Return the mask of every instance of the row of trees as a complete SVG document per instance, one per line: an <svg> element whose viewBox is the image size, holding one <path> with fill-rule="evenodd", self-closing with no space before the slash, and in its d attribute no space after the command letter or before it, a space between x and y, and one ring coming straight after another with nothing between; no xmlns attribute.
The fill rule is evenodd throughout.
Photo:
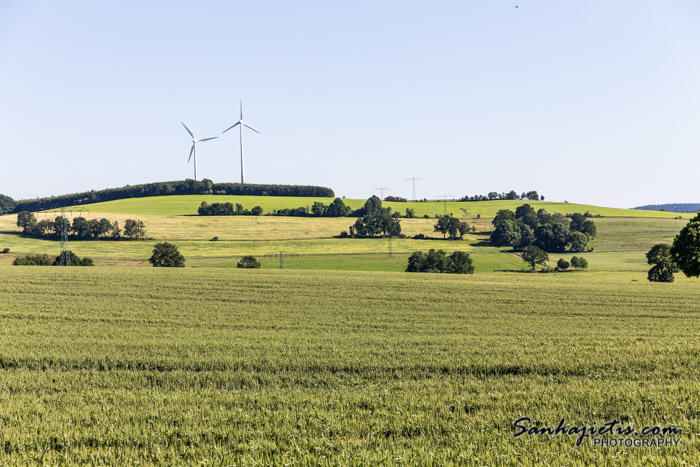
<svg viewBox="0 0 700 467"><path fill-rule="evenodd" d="M674 282L674 273L681 271L688 277L700 277L700 213L683 228L675 238L671 247L665 244L655 245L647 254L647 261L652 267L648 272L648 280L654 282Z"/></svg>
<svg viewBox="0 0 700 467"><path fill-rule="evenodd" d="M173 195L210 194L261 196L290 196L313 197L333 197L334 193L332 189L324 187L314 186L284 185L265 185L230 183L214 183L210 180L206 179L199 181L189 179L182 181L175 181L154 183L138 185L129 185L125 187L71 194L59 196L18 201L13 212L30 211L38 211L58 208L64 206L71 206L129 198Z"/></svg>
<svg viewBox="0 0 700 467"><path fill-rule="evenodd" d="M53 258L47 254L37 254L18 257L13 261L13 265L24 266L54 266L65 265L69 254L71 266L94 266L94 263L92 259L87 257L81 258L76 255L72 252L68 251L63 253L57 257Z"/></svg>
<svg viewBox="0 0 700 467"><path fill-rule="evenodd" d="M447 256L443 250L430 249L426 255L424 252L418 251L414 252L409 258L406 272L422 272L441 273L464 274L473 274L474 270L473 261L468 253L461 251L454 251L451 255Z"/></svg>
<svg viewBox="0 0 700 467"><path fill-rule="evenodd" d="M528 203L517 208L515 212L508 210L500 210L492 222L495 228L490 238L491 242L499 246L509 246L519 252L532 245L549 252L581 252L586 251L588 242L596 237L597 231L595 223L584 214L572 214L567 217L559 213L549 214L545 209L541 209L536 212Z"/></svg>
<svg viewBox="0 0 700 467"><path fill-rule="evenodd" d="M478 201L501 200L528 200L537 201L539 200L544 201L545 197L539 195L537 191L533 190L528 192L523 192L520 196L513 190L509 191L511 192L505 193L490 192L486 195L476 195L470 196L468 195L461 198L460 201Z"/></svg>
<svg viewBox="0 0 700 467"><path fill-rule="evenodd" d="M352 210L348 205L347 207L341 198L335 198L329 205L319 202L314 202L310 209L308 207L286 208L275 210L266 215L279 216L320 217L345 217L351 214ZM210 204L203 200L198 210L199 215L219 216L234 215L263 215L263 207L257 206L250 210L245 209L241 204L237 203L234 206L231 202L221 203L214 203Z"/></svg>
<svg viewBox="0 0 700 467"><path fill-rule="evenodd" d="M27 236L38 237L49 237L60 238L65 227L68 234L72 237L81 239L98 238L125 239L145 239L145 227L143 222L139 220L127 219L122 230L118 221L111 222L105 218L88 220L82 217L75 217L71 223L67 218L60 216L50 219L38 221L32 212L20 212L17 217L17 226L23 229L22 234Z"/></svg>
<svg viewBox="0 0 700 467"><path fill-rule="evenodd" d="M259 206L256 206L250 210L245 209L240 203L236 203L235 206L230 202L220 203L214 203L210 204L205 201L203 201L198 209L198 214L206 216L219 216L242 215L252 215L259 216L263 214L263 208Z"/></svg>
<svg viewBox="0 0 700 467"><path fill-rule="evenodd" d="M434 231L437 232L442 233L445 239L449 233L449 239L453 240L458 238L461 239L465 233L466 233L471 229L467 222L459 220L451 215L437 216L437 222L434 227Z"/></svg>

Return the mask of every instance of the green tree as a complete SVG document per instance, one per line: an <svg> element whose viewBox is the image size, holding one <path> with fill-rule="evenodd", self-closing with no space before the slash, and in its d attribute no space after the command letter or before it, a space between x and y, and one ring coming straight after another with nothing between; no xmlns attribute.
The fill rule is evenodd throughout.
<svg viewBox="0 0 700 467"><path fill-rule="evenodd" d="M415 210L411 208L406 208L406 212L405 217L408 218L415 218Z"/></svg>
<svg viewBox="0 0 700 467"><path fill-rule="evenodd" d="M550 259L549 258L547 252L537 247L538 246L531 245L524 249L522 255L522 260L531 265L533 272L535 269L537 264L543 264Z"/></svg>
<svg viewBox="0 0 700 467"><path fill-rule="evenodd" d="M261 264L258 260L252 256L245 256L241 258L241 259L237 264L237 268L260 268Z"/></svg>
<svg viewBox="0 0 700 467"><path fill-rule="evenodd" d="M125 222L123 235L128 238L135 239L140 239L145 237L145 226L143 222L138 220L127 219Z"/></svg>
<svg viewBox="0 0 700 467"><path fill-rule="evenodd" d="M569 268L570 264L569 262L562 258L560 258L557 263L557 269L563 271Z"/></svg>
<svg viewBox="0 0 700 467"><path fill-rule="evenodd" d="M578 231L574 231L569 233L567 241L566 251L573 252L581 252L585 251L587 246L588 238L584 233Z"/></svg>
<svg viewBox="0 0 700 467"><path fill-rule="evenodd" d="M185 267L185 259L176 246L167 242L156 244L153 251L153 255L149 258L149 262L155 267Z"/></svg>
<svg viewBox="0 0 700 467"><path fill-rule="evenodd" d="M321 217L325 217L327 214L328 206L321 202L315 201L311 208L311 211L314 216Z"/></svg>
<svg viewBox="0 0 700 467"><path fill-rule="evenodd" d="M11 197L4 195L0 194L0 215L12 212L16 205L15 201Z"/></svg>
<svg viewBox="0 0 700 467"><path fill-rule="evenodd" d="M73 221L71 229L76 236L80 238L88 238L91 234L89 221L82 217L75 217Z"/></svg>
<svg viewBox="0 0 700 467"><path fill-rule="evenodd" d="M473 261L468 253L461 251L455 251L446 259L445 271L446 273L459 274L473 274L474 270Z"/></svg>
<svg viewBox="0 0 700 467"><path fill-rule="evenodd" d="M335 198L334 200L328 207L326 214L329 217L345 217L349 215L351 208L345 204L341 198Z"/></svg>
<svg viewBox="0 0 700 467"><path fill-rule="evenodd" d="M263 208L260 206L256 206L251 209L251 214L255 216L261 216L263 213Z"/></svg>
<svg viewBox="0 0 700 467"><path fill-rule="evenodd" d="M692 219L688 223L675 238L670 251L674 262L683 273L688 277L700 277L700 213Z"/></svg>
<svg viewBox="0 0 700 467"><path fill-rule="evenodd" d="M521 239L520 229L515 220L506 219L500 222L496 226L490 237L491 242L499 246L509 246L518 245Z"/></svg>
<svg viewBox="0 0 700 467"><path fill-rule="evenodd" d="M674 263L670 247L665 244L658 244L653 246L646 255L648 264L652 265L652 267L648 272L648 280L654 282L673 282L675 278L674 273L678 272L678 268Z"/></svg>
<svg viewBox="0 0 700 467"><path fill-rule="evenodd" d="M573 256L570 263L572 267L583 270L587 268L588 267L588 263L586 259L582 257Z"/></svg>
<svg viewBox="0 0 700 467"><path fill-rule="evenodd" d="M33 213L24 211L17 214L17 223L16 221L17 226L23 229L23 233L27 234L31 228L37 223L36 219Z"/></svg>

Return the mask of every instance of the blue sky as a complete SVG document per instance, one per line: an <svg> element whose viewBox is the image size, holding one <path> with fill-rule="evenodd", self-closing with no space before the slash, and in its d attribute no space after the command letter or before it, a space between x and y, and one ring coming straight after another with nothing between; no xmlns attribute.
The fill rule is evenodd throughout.
<svg viewBox="0 0 700 467"><path fill-rule="evenodd" d="M246 177L249 183L317 184L332 187L339 196L367 198L380 186L391 188L385 194L411 197L410 177L423 177L417 187L419 198L535 189L550 199L623 207L660 202L700 202L698 187L700 135L700 3L696 1L549 1L341 2L59 2L0 1L0 162L0 191L17 199L192 177L192 166L187 164L190 142L179 121L183 121L200 137L216 136L237 120L239 99L243 99L245 120L263 134L245 133ZM199 177L219 182L240 180L238 132L229 132L222 138L198 146Z"/></svg>

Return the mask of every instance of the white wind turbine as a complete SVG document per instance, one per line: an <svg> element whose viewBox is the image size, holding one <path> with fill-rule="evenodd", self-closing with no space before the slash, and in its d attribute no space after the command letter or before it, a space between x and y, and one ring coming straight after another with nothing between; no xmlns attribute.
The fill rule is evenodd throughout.
<svg viewBox="0 0 700 467"><path fill-rule="evenodd" d="M253 131L259 134L261 133L248 125L243 121L242 107L242 101L241 99L240 108L240 120L230 127L222 132L225 133L235 127L239 126L240 143L241 157L241 183L245 184L244 164L243 149L242 134L242 130L243 126L244 126Z"/></svg>
<svg viewBox="0 0 700 467"><path fill-rule="evenodd" d="M200 139L195 138L193 134L185 124L181 122L183 126L186 130L192 139L192 145L189 157L187 162L189 163L194 155L194 180L197 181L197 171L196 150L196 144L199 142L209 141L210 140L216 139L219 137L212 137L208 138Z"/></svg>

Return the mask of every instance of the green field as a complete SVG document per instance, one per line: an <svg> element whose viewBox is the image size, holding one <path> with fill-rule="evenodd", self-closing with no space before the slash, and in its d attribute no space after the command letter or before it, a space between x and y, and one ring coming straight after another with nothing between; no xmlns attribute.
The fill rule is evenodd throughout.
<svg viewBox="0 0 700 467"><path fill-rule="evenodd" d="M0 446L2 463L179 464L407 464L550 465L612 464L693 465L700 463L699 429L700 281L679 278L674 284L652 284L628 274L480 274L466 277L420 274L198 269L162 270L150 268L20 268L0 265ZM683 430L678 448L599 448L587 440L578 448L573 437L512 438L512 422L523 415L553 427L562 416L570 424L601 424L618 418L633 426L674 426Z"/></svg>
<svg viewBox="0 0 700 467"><path fill-rule="evenodd" d="M143 219L150 240L142 241L73 240L70 247L76 254L93 258L98 265L125 265L148 266L147 260L156 242L169 241L177 245L191 267L234 267L243 255L255 255L261 262L263 268L279 268L279 259L271 257L284 251L288 256L284 267L292 269L403 271L409 254L414 251L440 247L449 253L455 250L469 251L473 258L478 272L522 270L525 264L509 252L488 245L487 240L492 226L485 210L482 220L475 218L473 210L465 219L477 229L476 233L467 235L463 241L393 239L390 246L389 239L340 239L335 237L354 222L355 218L313 218L262 216L227 216L217 217L171 214L196 209L201 199L195 196L171 196L116 201L88 206L90 211L81 214L88 218L106 217L122 224L129 218ZM594 219L598 227L598 237L590 244L596 251L586 254L591 271L644 271L648 269L644 253L657 242L670 242L687 221L686 219L635 217L602 217ZM11 248L10 254L0 256L0 264L9 264L18 255L37 253L57 254L59 247L58 241L20 237L15 215L0 216L0 248ZM403 233L410 237L419 233L429 236L440 236L433 231L434 218L401 219ZM265 200L276 207L291 207L313 201L309 198L249 197L251 205ZM458 204L489 209L514 208L522 202L495 201ZM547 203L547 210L565 212L577 205L557 203ZM441 204L418 202L415 207L438 208ZM649 215L649 211L625 211L625 215ZM39 219L52 219L57 213L36 214ZM241 197L215 196L208 200L223 198L242 201ZM550 265L554 265L559 257L572 256L552 254ZM580 205L578 211L604 209ZM362 200L349 200L358 206L362 205ZM69 217L82 215L74 211ZM220 241L210 241L215 235Z"/></svg>
<svg viewBox="0 0 700 467"><path fill-rule="evenodd" d="M247 210L257 206L263 207L265 213L270 212L274 209L295 208L302 206L311 207L316 200L329 205L333 198L209 195L177 195L157 197L125 199L74 207L78 209L83 208L95 213L158 215L196 215L198 208L203 200L209 203L220 202L241 203ZM692 215L658 211L648 211L601 207L581 204L540 201L512 201L497 201L465 202L448 201L404 202L383 202L383 206L391 207L395 211L405 213L406 208L414 209L417 216L430 215L428 216L441 215L445 212L460 216L464 215L462 209L466 209L470 216L494 217L500 209L513 209L525 203L532 205L536 209L544 208L551 213L560 213L564 214L578 212L583 213L587 211L594 215L610 217L641 217L662 218L688 217ZM366 200L362 199L344 199L345 204L355 209L363 206Z"/></svg>

